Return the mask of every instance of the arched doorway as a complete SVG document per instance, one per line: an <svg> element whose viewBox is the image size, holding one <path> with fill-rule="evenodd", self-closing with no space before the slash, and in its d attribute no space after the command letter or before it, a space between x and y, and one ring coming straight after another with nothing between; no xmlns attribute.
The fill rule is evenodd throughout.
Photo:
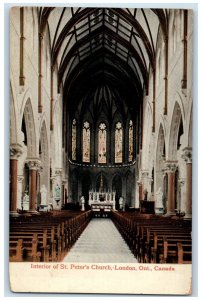
<svg viewBox="0 0 202 300"><path fill-rule="evenodd" d="M126 202L125 200L126 210L128 206L128 209L132 204L132 199L133 183L133 177L131 172L128 172L126 176Z"/></svg>
<svg viewBox="0 0 202 300"><path fill-rule="evenodd" d="M71 189L70 198L70 202L78 203L77 202L79 201L78 196L78 175L76 171L73 171L70 177L70 185Z"/></svg>
<svg viewBox="0 0 202 300"><path fill-rule="evenodd" d="M87 209L89 198L89 191L91 190L92 186L92 184L90 175L85 173L82 178L82 196L84 196L85 201L85 205Z"/></svg>
<svg viewBox="0 0 202 300"><path fill-rule="evenodd" d="M119 198L122 197L122 180L120 175L116 174L113 178L112 183L112 190L116 192L115 201L116 199L116 208L118 211L119 207Z"/></svg>

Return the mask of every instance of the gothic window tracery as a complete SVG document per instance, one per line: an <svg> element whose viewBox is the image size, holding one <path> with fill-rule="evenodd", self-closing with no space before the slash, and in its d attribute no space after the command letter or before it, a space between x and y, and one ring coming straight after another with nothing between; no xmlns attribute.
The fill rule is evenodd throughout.
<svg viewBox="0 0 202 300"><path fill-rule="evenodd" d="M128 157L130 163L133 159L133 122L134 121L130 120L129 125L129 155Z"/></svg>
<svg viewBox="0 0 202 300"><path fill-rule="evenodd" d="M98 136L98 163L106 163L106 143L107 135L106 124L104 123L100 123L99 127Z"/></svg>
<svg viewBox="0 0 202 300"><path fill-rule="evenodd" d="M88 121L85 121L83 127L83 162L90 162L90 125Z"/></svg>
<svg viewBox="0 0 202 300"><path fill-rule="evenodd" d="M72 160L76 160L76 119L74 119L72 123Z"/></svg>
<svg viewBox="0 0 202 300"><path fill-rule="evenodd" d="M122 124L121 122L117 122L116 124L115 131L115 163L122 163L123 145L123 131Z"/></svg>

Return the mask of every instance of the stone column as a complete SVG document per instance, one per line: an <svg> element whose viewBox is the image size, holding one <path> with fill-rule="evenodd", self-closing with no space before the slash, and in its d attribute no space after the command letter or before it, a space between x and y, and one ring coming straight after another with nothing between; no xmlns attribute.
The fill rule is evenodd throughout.
<svg viewBox="0 0 202 300"><path fill-rule="evenodd" d="M52 186L50 198L49 204L52 204L52 208L54 204L54 198L55 186L56 178L57 177L53 176L50 178L51 182L51 186Z"/></svg>
<svg viewBox="0 0 202 300"><path fill-rule="evenodd" d="M22 209L22 196L23 198L22 191L22 187L24 179L24 176L20 175L18 175L17 178L18 183L18 187L17 192L18 190L17 203L17 208Z"/></svg>
<svg viewBox="0 0 202 300"><path fill-rule="evenodd" d="M144 191L147 190L147 199L148 201L150 197L151 185L151 178L149 176L149 170L142 170L141 173L142 189L142 199L140 200L144 200L145 196L145 195Z"/></svg>
<svg viewBox="0 0 202 300"><path fill-rule="evenodd" d="M29 196L29 211L31 212L35 212L37 207L37 171L39 170L40 166L40 161L37 159L33 159L35 160L28 160L28 164L30 172L30 179Z"/></svg>
<svg viewBox="0 0 202 300"><path fill-rule="evenodd" d="M62 180L62 204L66 205L64 204L66 204L65 193L65 188L67 180L63 179L65 180Z"/></svg>
<svg viewBox="0 0 202 300"><path fill-rule="evenodd" d="M143 196L143 185L141 181L136 182L138 183L139 191L139 202L144 199L141 198L143 198L142 194Z"/></svg>
<svg viewBox="0 0 202 300"><path fill-rule="evenodd" d="M56 170L55 168L55 174L56 178L54 190L54 208L58 210L59 209L61 209L62 203L62 174L63 172L61 168L57 168ZM56 204L55 197L55 188L57 185L57 183L60 188L60 201L57 203Z"/></svg>
<svg viewBox="0 0 202 300"><path fill-rule="evenodd" d="M186 213L185 217L187 218L191 218L192 216L192 149L187 147L188 148L183 149L184 152L182 156L184 159L186 163Z"/></svg>
<svg viewBox="0 0 202 300"><path fill-rule="evenodd" d="M17 145L11 145L10 148L10 213L15 213L17 208L17 179L18 163L18 159L22 152L21 146L16 144Z"/></svg>
<svg viewBox="0 0 202 300"><path fill-rule="evenodd" d="M182 197L182 186L184 185L185 181L183 178L179 178L178 181L179 186L178 197L178 204L177 208L180 213L182 209L181 201Z"/></svg>
<svg viewBox="0 0 202 300"><path fill-rule="evenodd" d="M176 164L173 162L167 162L166 165L166 171L168 175L168 195L167 210L167 214L170 215L174 214L175 212L175 178Z"/></svg>

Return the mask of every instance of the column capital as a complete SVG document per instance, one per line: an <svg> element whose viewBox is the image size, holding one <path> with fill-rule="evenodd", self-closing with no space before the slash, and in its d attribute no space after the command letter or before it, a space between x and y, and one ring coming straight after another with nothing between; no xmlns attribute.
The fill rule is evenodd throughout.
<svg viewBox="0 0 202 300"><path fill-rule="evenodd" d="M177 165L177 161L166 161L165 164L165 169L164 169L166 173L174 173L176 171Z"/></svg>
<svg viewBox="0 0 202 300"><path fill-rule="evenodd" d="M137 181L138 186L141 186L142 185L142 181L140 180Z"/></svg>
<svg viewBox="0 0 202 300"><path fill-rule="evenodd" d="M24 176L23 175L19 175L18 174L17 179L19 183L23 182L24 178Z"/></svg>
<svg viewBox="0 0 202 300"><path fill-rule="evenodd" d="M192 148L191 147L187 147L183 149L183 152L182 157L185 161L187 164L191 164L192 162Z"/></svg>
<svg viewBox="0 0 202 300"><path fill-rule="evenodd" d="M30 170L40 170L41 166L41 164L40 160L36 158L37 159L28 159L27 162L28 165Z"/></svg>
<svg viewBox="0 0 202 300"><path fill-rule="evenodd" d="M21 156L23 152L22 147L20 144L11 144L10 147L10 159L17 159Z"/></svg>
<svg viewBox="0 0 202 300"><path fill-rule="evenodd" d="M53 185L56 180L56 176L53 176L49 179L52 181Z"/></svg>
<svg viewBox="0 0 202 300"><path fill-rule="evenodd" d="M147 178L149 175L149 171L147 170L141 170L141 177L143 178Z"/></svg>
<svg viewBox="0 0 202 300"><path fill-rule="evenodd" d="M57 176L61 176L62 175L62 171L64 171L60 168L56 168L58 169L55 169L55 175Z"/></svg>
<svg viewBox="0 0 202 300"><path fill-rule="evenodd" d="M185 183L185 178L179 178L178 181L178 182L182 187Z"/></svg>

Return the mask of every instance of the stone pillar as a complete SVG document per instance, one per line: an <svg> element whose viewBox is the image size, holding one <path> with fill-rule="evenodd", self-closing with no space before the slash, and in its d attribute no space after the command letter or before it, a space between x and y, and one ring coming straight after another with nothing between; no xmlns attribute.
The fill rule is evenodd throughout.
<svg viewBox="0 0 202 300"><path fill-rule="evenodd" d="M64 179L63 181L62 179L62 197L61 201L62 199L62 204L66 205L64 204L66 204L65 194L65 190L66 182L68 182Z"/></svg>
<svg viewBox="0 0 202 300"><path fill-rule="evenodd" d="M22 190L24 178L24 176L20 175L18 175L17 178L18 183L18 187L17 192L18 190L17 203L17 207L18 209L22 209L22 199L23 195L22 194Z"/></svg>
<svg viewBox="0 0 202 300"><path fill-rule="evenodd" d="M40 166L40 161L37 159L33 159L35 160L28 160L28 164L30 172L30 179L29 196L29 211L31 212L35 212L37 207L37 171L39 170Z"/></svg>
<svg viewBox="0 0 202 300"><path fill-rule="evenodd" d="M184 185L185 181L183 178L179 178L178 181L179 186L178 197L178 204L177 208L180 213L182 209L181 201L182 199L182 186Z"/></svg>
<svg viewBox="0 0 202 300"><path fill-rule="evenodd" d="M150 197L151 185L151 178L149 176L149 171L147 170L142 170L141 173L142 190L142 199L140 200L144 200L145 195L144 191L147 190L148 194L147 195L147 201Z"/></svg>
<svg viewBox="0 0 202 300"><path fill-rule="evenodd" d="M136 208L140 208L140 201L143 200L143 185L141 181L137 181L138 186L139 200L136 206Z"/></svg>
<svg viewBox="0 0 202 300"><path fill-rule="evenodd" d="M53 176L50 178L51 182L51 186L52 186L50 198L49 204L52 204L52 208L54 204L54 200L55 186L56 178L57 177Z"/></svg>
<svg viewBox="0 0 202 300"><path fill-rule="evenodd" d="M62 170L61 168L57 168L56 170L55 168L55 173L56 179L53 194L54 192L54 202L53 207L58 210L59 209L61 209L62 203ZM60 188L60 201L56 202L55 199L55 189L57 186L57 184Z"/></svg>
<svg viewBox="0 0 202 300"><path fill-rule="evenodd" d="M17 208L17 179L18 163L18 159L21 154L22 154L22 150L20 145L11 145L10 148L10 213L15 213Z"/></svg>
<svg viewBox="0 0 202 300"><path fill-rule="evenodd" d="M168 175L168 191L167 214L170 215L175 214L175 178L176 164L173 162L167 162L166 167L166 171Z"/></svg>
<svg viewBox="0 0 202 300"><path fill-rule="evenodd" d="M187 147L188 148L183 149L184 152L182 156L184 159L186 163L186 213L185 217L187 218L191 218L192 216L192 149Z"/></svg>

